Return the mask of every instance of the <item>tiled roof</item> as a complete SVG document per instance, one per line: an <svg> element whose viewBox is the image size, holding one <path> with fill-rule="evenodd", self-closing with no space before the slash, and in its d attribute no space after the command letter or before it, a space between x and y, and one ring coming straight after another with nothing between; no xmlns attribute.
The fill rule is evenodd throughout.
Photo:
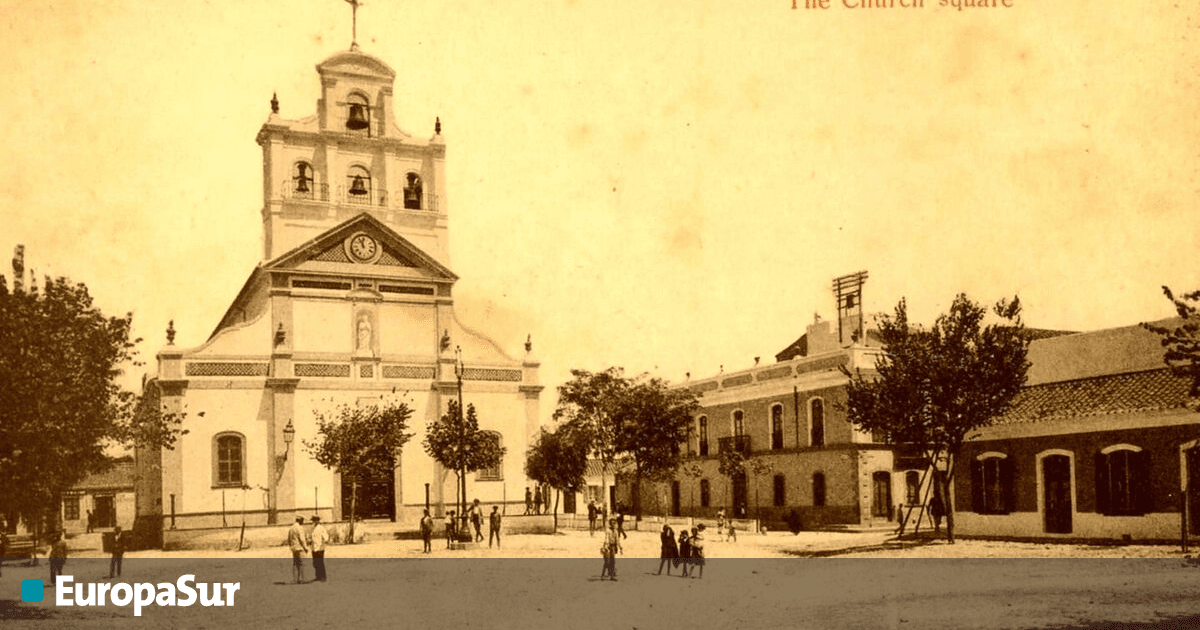
<svg viewBox="0 0 1200 630"><path fill-rule="evenodd" d="M90 475L70 489L75 490L86 491L90 490L125 489L132 489L134 484L134 464L130 462L118 462L106 471Z"/></svg>
<svg viewBox="0 0 1200 630"><path fill-rule="evenodd" d="M1182 408L1189 401L1190 378L1172 374L1169 368L1027 386L1019 393L1010 411L996 421L996 425L1029 423L1057 419Z"/></svg>

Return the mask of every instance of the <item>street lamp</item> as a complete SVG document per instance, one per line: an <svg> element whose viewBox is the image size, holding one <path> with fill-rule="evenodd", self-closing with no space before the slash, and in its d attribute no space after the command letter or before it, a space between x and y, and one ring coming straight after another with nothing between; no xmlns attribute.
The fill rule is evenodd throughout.
<svg viewBox="0 0 1200 630"><path fill-rule="evenodd" d="M282 477L283 470L290 452L290 447L293 441L296 431L290 418L283 431L283 440L285 444L285 454L276 457L276 478Z"/></svg>

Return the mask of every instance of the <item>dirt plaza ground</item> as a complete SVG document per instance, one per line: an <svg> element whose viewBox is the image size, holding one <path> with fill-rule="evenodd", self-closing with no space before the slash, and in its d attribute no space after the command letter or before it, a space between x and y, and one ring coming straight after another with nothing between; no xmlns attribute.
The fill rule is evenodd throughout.
<svg viewBox="0 0 1200 630"><path fill-rule="evenodd" d="M977 541L897 543L886 533L825 533L741 535L735 543L709 538L708 561L703 579L657 576L658 536L651 532L631 532L617 561L620 582L600 581L599 537L572 530L555 536L506 536L501 549L449 550L436 538L432 555L422 554L419 540L379 540L351 546L335 545L328 550L329 582L290 584L290 554L284 547L263 547L244 551L134 552L125 556L124 582L173 582L184 573L196 574L196 582L239 582L234 607L149 608L135 618L131 607L55 607L51 589L40 604L20 603L19 584L24 579L47 579L48 567L5 566L0 583L0 614L6 628L62 627L226 628L230 627L299 628L361 627L484 628L968 628L1022 630L1036 628L1200 628L1200 570L1174 546L1100 546L1028 544ZM65 571L77 582L103 582L109 566L102 551L76 550Z"/></svg>

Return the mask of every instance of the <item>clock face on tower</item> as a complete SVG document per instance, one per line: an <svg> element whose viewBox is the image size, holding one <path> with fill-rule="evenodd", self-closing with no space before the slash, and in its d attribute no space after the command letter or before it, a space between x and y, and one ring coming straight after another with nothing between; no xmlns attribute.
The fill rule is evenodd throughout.
<svg viewBox="0 0 1200 630"><path fill-rule="evenodd" d="M379 250L377 242L370 236L366 234L360 233L351 237L348 244L349 253L356 261L363 262L368 262L375 258Z"/></svg>

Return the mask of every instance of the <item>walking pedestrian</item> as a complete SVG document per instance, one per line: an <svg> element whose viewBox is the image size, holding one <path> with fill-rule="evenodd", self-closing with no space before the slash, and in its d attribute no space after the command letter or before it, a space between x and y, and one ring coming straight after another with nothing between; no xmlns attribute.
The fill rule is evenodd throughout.
<svg viewBox="0 0 1200 630"><path fill-rule="evenodd" d="M483 536L481 530L483 515L479 499L475 499L469 512L471 525L472 525L475 531L475 535L474 542L483 542Z"/></svg>
<svg viewBox="0 0 1200 630"><path fill-rule="evenodd" d="M597 507L594 500L590 500L588 504L589 535L594 536L598 513Z"/></svg>
<svg viewBox="0 0 1200 630"><path fill-rule="evenodd" d="M431 553L431 542L433 527L433 520L428 509L425 509L420 523L420 527L423 543L423 553Z"/></svg>
<svg viewBox="0 0 1200 630"><path fill-rule="evenodd" d="M525 487L525 510L524 515L528 515L532 514L533 510L533 496L531 491L529 487Z"/></svg>
<svg viewBox="0 0 1200 630"><path fill-rule="evenodd" d="M930 502L930 513L935 525L935 532L940 532L941 521L945 515L945 507L939 494L935 492Z"/></svg>
<svg viewBox="0 0 1200 630"><path fill-rule="evenodd" d="M681 577L688 577L688 571L691 560L691 553L690 534L685 527L680 534L678 544L678 555L676 563L682 567L681 572Z"/></svg>
<svg viewBox="0 0 1200 630"><path fill-rule="evenodd" d="M292 566L292 570L294 582L298 584L304 582L304 575L302 558L302 554L308 550L305 540L305 534L302 528L304 520L303 516L296 516L293 524L288 531L288 544L292 554L293 561Z"/></svg>
<svg viewBox="0 0 1200 630"><path fill-rule="evenodd" d="M677 549L674 533L670 526L664 524L660 537L661 548L660 563L656 575L661 575L664 564L667 569L667 574L670 575L671 569L678 556L678 547Z"/></svg>
<svg viewBox="0 0 1200 630"><path fill-rule="evenodd" d="M326 582L325 555L325 548L329 539L329 535L326 529L320 521L319 515L314 515L309 519L313 524L309 542L312 554L312 561L314 569L316 581Z"/></svg>
<svg viewBox="0 0 1200 630"><path fill-rule="evenodd" d="M718 533L725 532L725 523L726 517L724 508L720 508L717 513L717 527Z"/></svg>
<svg viewBox="0 0 1200 630"><path fill-rule="evenodd" d="M121 577L123 557L126 549L127 541L126 537L120 525L116 525L114 529L111 549L110 568L110 572L109 579Z"/></svg>
<svg viewBox="0 0 1200 630"><path fill-rule="evenodd" d="M541 487L537 486L535 489L534 501L535 505L536 513L540 515L541 513L543 500L542 495Z"/></svg>
<svg viewBox="0 0 1200 630"><path fill-rule="evenodd" d="M615 555L622 552L619 536L617 530L617 524L615 519L609 520L609 528L606 533L605 542L601 549L601 553L604 560L604 564L601 576L602 581L606 576L613 581L617 581L616 572Z"/></svg>
<svg viewBox="0 0 1200 630"><path fill-rule="evenodd" d="M90 510L87 511L86 522L87 524L86 533L93 533L95 526L95 517L94 513Z"/></svg>
<svg viewBox="0 0 1200 630"><path fill-rule="evenodd" d="M52 536L52 545L49 553L50 575L50 583L52 587L56 585L56 577L61 576L63 572L63 568L67 560L67 547L63 539L62 532L55 532Z"/></svg>
<svg viewBox="0 0 1200 630"><path fill-rule="evenodd" d="M444 528L446 540L446 548L449 549L452 547L452 543L455 536L455 510L450 510L445 517Z"/></svg>
<svg viewBox="0 0 1200 630"><path fill-rule="evenodd" d="M690 544L691 548L692 564L699 569L699 578L703 578L703 571L705 562L704 551L704 539L702 535L705 527L702 523L697 528L693 529Z"/></svg>
<svg viewBox="0 0 1200 630"><path fill-rule="evenodd" d="M733 519L729 519L727 523L728 528L726 534L726 539L729 541L736 542L736 530L735 525Z"/></svg>
<svg viewBox="0 0 1200 630"><path fill-rule="evenodd" d="M619 535L623 538L627 538L627 535L624 530L624 525L625 517L624 510L619 506L616 519L617 524L617 528Z"/></svg>
<svg viewBox="0 0 1200 630"><path fill-rule="evenodd" d="M501 530L501 516L498 510L498 506L493 506L493 510L489 516L489 549L492 545L492 539L495 539L497 548L500 548L501 544L500 534Z"/></svg>

